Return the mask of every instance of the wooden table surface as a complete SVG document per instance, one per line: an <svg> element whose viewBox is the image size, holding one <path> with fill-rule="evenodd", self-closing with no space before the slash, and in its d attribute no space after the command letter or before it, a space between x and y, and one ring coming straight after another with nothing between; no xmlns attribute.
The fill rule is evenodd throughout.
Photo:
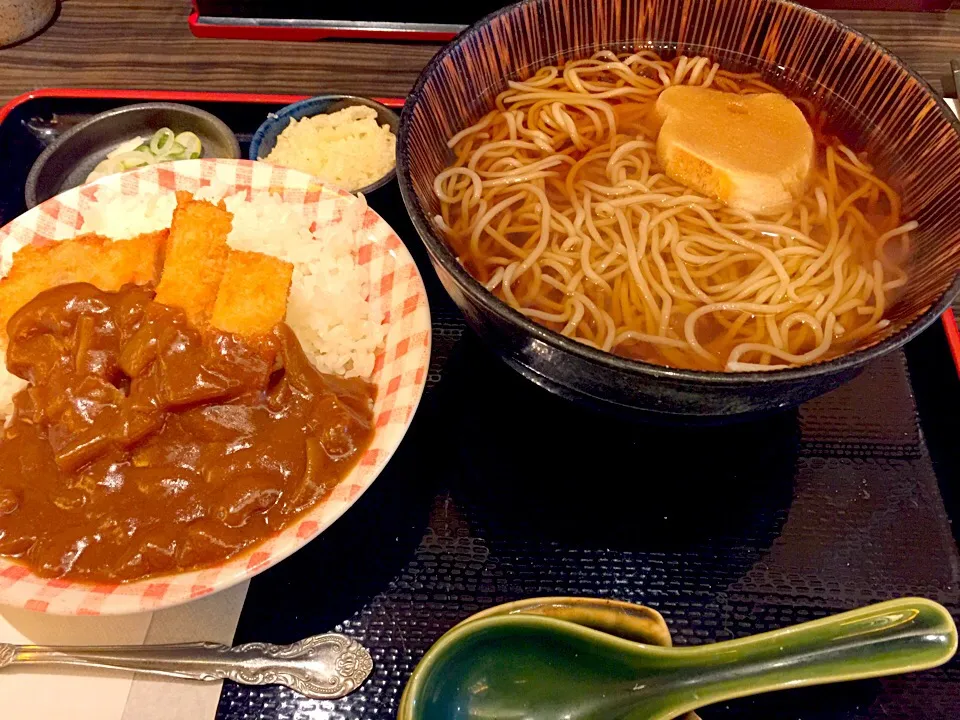
<svg viewBox="0 0 960 720"><path fill-rule="evenodd" d="M0 103L35 88L53 86L274 92L310 94L336 91L374 95L403 95L410 89L421 68L437 50L438 45L417 43L333 42L302 43L199 39L191 36L187 24L190 0L64 0L59 18L43 34L0 52ZM946 74L951 55L960 55L960 10L942 13L910 13L871 11L844 11L831 14L882 42L940 89L940 78Z"/></svg>

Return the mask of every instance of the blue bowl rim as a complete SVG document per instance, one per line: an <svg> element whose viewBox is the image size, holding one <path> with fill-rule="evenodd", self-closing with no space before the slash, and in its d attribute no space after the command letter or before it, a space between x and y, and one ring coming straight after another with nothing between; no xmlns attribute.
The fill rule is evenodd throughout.
<svg viewBox="0 0 960 720"><path fill-rule="evenodd" d="M297 112L323 102L329 103L344 100L354 101L359 104L374 108L390 119L391 128L399 140L398 130L400 123L400 117L394 110L371 98L348 94L323 94L291 103L274 112L269 113L252 137L248 152L248 159L260 163L259 153L261 145L268 132L282 122L286 126L291 118L295 117ZM375 182L351 192L356 193L368 194L384 186L396 177L397 163L395 160L394 167ZM300 115L297 119L304 117L327 113L316 113Z"/></svg>
<svg viewBox="0 0 960 720"><path fill-rule="evenodd" d="M936 303L894 335L866 348L849 351L837 357L802 366L779 370L736 372L679 369L627 358L590 347L537 324L493 295L464 269L447 243L435 230L431 219L426 216L413 188L409 159L409 132L414 108L423 94L425 85L435 72L463 41L476 35L497 18L514 12L522 6L539 3L544 0L520 0L487 15L462 31L436 54L422 70L402 110L397 152L397 175L402 199L413 224L432 257L454 280L459 288L474 302L503 320L522 329L526 334L556 349L597 365L611 367L621 372L695 384L742 387L801 381L820 376L830 376L858 368L901 347L932 325L951 305L953 298L960 294L960 272ZM890 58L930 95L949 124L960 135L960 121L935 89L898 56L868 36L837 20L790 0L764 0L767 6L784 5L859 39L867 46Z"/></svg>

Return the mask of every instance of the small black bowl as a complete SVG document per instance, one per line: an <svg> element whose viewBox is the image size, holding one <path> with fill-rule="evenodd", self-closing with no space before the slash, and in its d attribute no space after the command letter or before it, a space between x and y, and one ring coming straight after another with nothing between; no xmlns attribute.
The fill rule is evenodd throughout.
<svg viewBox="0 0 960 720"><path fill-rule="evenodd" d="M195 133L201 141L203 158L239 159L241 155L237 138L226 124L208 112L190 106L172 103L155 102L122 106L97 115L73 127L48 147L33 164L26 182L25 199L27 207L31 208L60 193L83 184L96 166L116 147L136 136L151 137L159 128L168 127L176 133L189 131Z"/></svg>

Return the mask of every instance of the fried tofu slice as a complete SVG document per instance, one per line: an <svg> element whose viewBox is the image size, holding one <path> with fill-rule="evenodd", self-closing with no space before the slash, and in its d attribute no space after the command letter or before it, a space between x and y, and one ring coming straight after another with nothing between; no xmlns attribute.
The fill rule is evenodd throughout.
<svg viewBox="0 0 960 720"><path fill-rule="evenodd" d="M14 313L42 292L64 284L80 282L89 283L104 291L115 291L130 283L141 285L156 283L159 276L168 230L144 234L128 240L114 240L93 234L83 235L73 239L39 245L27 245L14 254L11 269L7 276L0 280L0 340L6 338L7 323Z"/></svg>
<svg viewBox="0 0 960 720"><path fill-rule="evenodd" d="M285 317L293 270L292 264L272 256L254 252L230 251L213 310L211 324L217 329L247 337L256 337L270 332Z"/></svg>
<svg viewBox="0 0 960 720"><path fill-rule="evenodd" d="M785 96L778 93L763 93L746 96L692 85L675 85L663 90L656 103L655 111L662 124L657 141L657 154L667 176L706 195L713 197L732 207L759 214L779 213L789 208L802 193L814 168L814 138L812 129L798 106Z"/></svg>
<svg viewBox="0 0 960 720"><path fill-rule="evenodd" d="M227 238L232 226L232 214L222 208L207 202L193 200L189 195L178 193L178 205L174 213L166 250L166 256L161 279L157 289L156 301L166 305L182 308L191 322L198 326L205 324L210 318L224 271L228 254Z"/></svg>

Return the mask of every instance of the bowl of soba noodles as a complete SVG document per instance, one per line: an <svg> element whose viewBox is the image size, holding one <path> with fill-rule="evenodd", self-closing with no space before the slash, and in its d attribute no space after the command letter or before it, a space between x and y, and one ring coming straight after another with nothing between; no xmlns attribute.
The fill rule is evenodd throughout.
<svg viewBox="0 0 960 720"><path fill-rule="evenodd" d="M513 368L554 393L590 404L667 416L723 419L792 406L839 386L872 360L898 348L934 321L960 289L960 127L945 104L922 79L878 44L828 17L786 1L529 0L503 9L470 27L437 55L423 71L403 111L398 147L398 177L404 201L444 286L479 336Z"/></svg>

